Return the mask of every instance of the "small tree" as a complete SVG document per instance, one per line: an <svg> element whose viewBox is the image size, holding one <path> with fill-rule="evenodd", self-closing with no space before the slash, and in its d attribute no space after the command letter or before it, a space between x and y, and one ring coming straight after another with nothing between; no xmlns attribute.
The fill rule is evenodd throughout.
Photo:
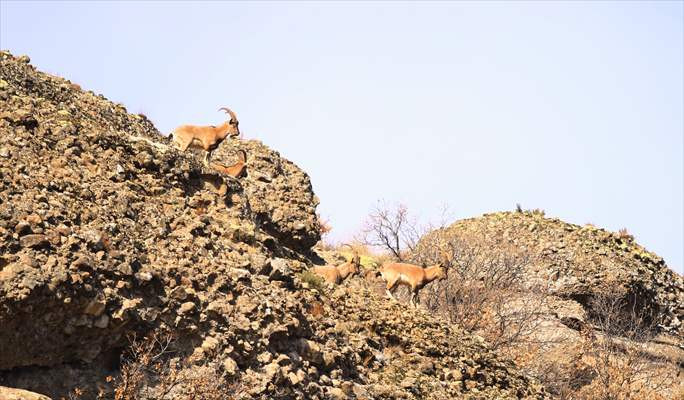
<svg viewBox="0 0 684 400"><path fill-rule="evenodd" d="M445 227L448 221L449 211L448 205L444 205L441 210L441 219L436 223L431 222L423 224L419 222L417 218L411 215L406 206L402 204L390 205L383 201L379 201L374 207L365 222L358 241L364 245L383 249L390 253L392 257L398 261L407 261L412 257L421 238L428 232Z"/></svg>
<svg viewBox="0 0 684 400"><path fill-rule="evenodd" d="M412 252L422 233L418 228L416 220L410 216L407 207L401 204L393 207L388 205L384 202L379 202L370 213L364 225L359 241L368 246L378 247L388 251L393 257L399 261L404 261L406 256L407 251Z"/></svg>

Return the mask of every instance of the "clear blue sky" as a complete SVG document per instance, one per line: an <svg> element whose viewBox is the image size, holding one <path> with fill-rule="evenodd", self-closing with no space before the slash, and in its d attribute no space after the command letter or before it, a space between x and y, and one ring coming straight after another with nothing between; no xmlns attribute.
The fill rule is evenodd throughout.
<svg viewBox="0 0 684 400"><path fill-rule="evenodd" d="M671 267L681 273L683 262L684 11L682 2L461 2L447 3L273 2L251 3L227 2L188 3L178 2L13 2L1 1L0 47L16 54L28 54L39 69L65 77L126 106L132 112L145 112L163 133L182 123L218 123L225 117L215 109L226 105L236 110L246 137L261 140L307 170L321 200L320 213L331 220L334 240L346 240L358 230L365 215L378 199L402 202L423 218L435 218L440 204L449 203L455 219L516 207L545 209L548 215L579 224L590 222L614 231L626 227L642 245L663 256Z"/></svg>

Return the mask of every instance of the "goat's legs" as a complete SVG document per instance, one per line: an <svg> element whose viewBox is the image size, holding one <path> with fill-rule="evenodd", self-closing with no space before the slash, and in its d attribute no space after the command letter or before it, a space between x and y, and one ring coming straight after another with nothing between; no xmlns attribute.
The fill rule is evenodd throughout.
<svg viewBox="0 0 684 400"><path fill-rule="evenodd" d="M411 290L410 304L414 307L412 308L417 308L417 306L414 300L416 293L416 291L415 290Z"/></svg>
<svg viewBox="0 0 684 400"><path fill-rule="evenodd" d="M387 282L386 287L386 292L390 299L396 301L397 301L395 297L393 296L391 291L397 286L398 280L397 280L393 282Z"/></svg>
<svg viewBox="0 0 684 400"><path fill-rule="evenodd" d="M174 142L176 148L180 150L182 152L186 151L190 144L192 140L188 141L178 137L174 136L173 140L173 144Z"/></svg>

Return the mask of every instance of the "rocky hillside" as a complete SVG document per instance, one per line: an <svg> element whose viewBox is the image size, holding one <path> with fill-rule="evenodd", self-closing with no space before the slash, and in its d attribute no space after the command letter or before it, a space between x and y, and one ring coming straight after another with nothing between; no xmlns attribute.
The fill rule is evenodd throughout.
<svg viewBox="0 0 684 400"><path fill-rule="evenodd" d="M178 153L144 116L128 114L124 108L60 78L39 72L24 58L1 52L0 61L0 386L33 391L54 398L138 398L351 399L542 398L546 395L535 382L493 351L478 337L469 335L433 316L389 302L366 288L358 278L338 288L326 288L308 274L310 248L319 238L315 208L317 201L307 174L259 142L224 143L214 159L228 164L238 147L248 152L247 177L237 180L203 168L193 153ZM13 389L0 388L0 393L18 393Z"/></svg>
<svg viewBox="0 0 684 400"><path fill-rule="evenodd" d="M251 140L226 143L214 152L213 159L224 160L228 165L237 160L236 155L240 149L247 153L247 162L249 166L243 179L242 184L250 201L250 207L259 227L277 238L283 245L306 252L320 240L320 230L319 221L315 212L319 199L314 195L308 175L302 172L298 167L258 141Z"/></svg>
<svg viewBox="0 0 684 400"><path fill-rule="evenodd" d="M527 264L528 281L550 282L552 292L559 297L577 301L587 308L594 295L615 291L617 287L638 302L637 306L661 315L660 326L665 332L684 333L684 282L683 277L669 269L662 258L638 245L632 236L626 233L615 233L589 225L580 226L545 217L542 212L500 212L458 221L447 228L434 232L423 240L426 245L455 238L465 238L471 242L477 242L480 250L495 257L504 247L514 253L527 255L531 261Z"/></svg>
<svg viewBox="0 0 684 400"><path fill-rule="evenodd" d="M684 365L684 285L681 276L669 269L661 258L638 245L626 231L614 233L588 225L580 226L545 217L540 211L494 213L459 221L423 236L411 257L417 262L433 263L440 260L438 249L443 249L451 257L449 273L445 279L428 284L419 294L421 305L488 339L489 344L517 360L520 367L538 379L552 397L582 399L607 398L680 399L684 386L680 378Z"/></svg>

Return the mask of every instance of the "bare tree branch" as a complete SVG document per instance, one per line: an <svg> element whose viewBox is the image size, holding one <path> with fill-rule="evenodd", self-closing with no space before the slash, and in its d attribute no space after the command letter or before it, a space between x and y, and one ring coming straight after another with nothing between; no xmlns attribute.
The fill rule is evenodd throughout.
<svg viewBox="0 0 684 400"><path fill-rule="evenodd" d="M425 231L421 229L415 218L410 216L406 206L400 204L393 207L388 205L384 202L379 202L370 213L364 225L359 241L367 246L378 247L389 252L393 257L399 261L404 261L407 253L412 251Z"/></svg>

